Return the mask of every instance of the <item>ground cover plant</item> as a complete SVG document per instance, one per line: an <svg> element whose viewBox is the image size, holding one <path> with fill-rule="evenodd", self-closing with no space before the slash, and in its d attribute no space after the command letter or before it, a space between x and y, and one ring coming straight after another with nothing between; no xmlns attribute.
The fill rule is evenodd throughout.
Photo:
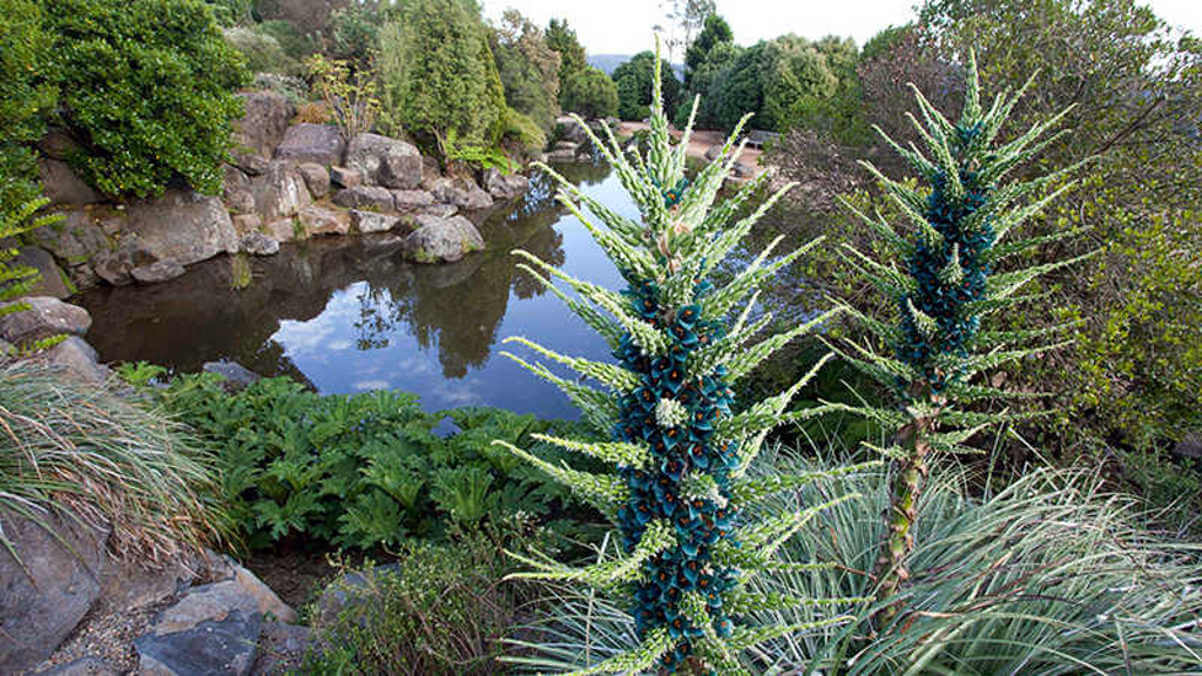
<svg viewBox="0 0 1202 676"><path fill-rule="evenodd" d="M815 413L783 414L784 408L823 363L820 359L809 375L777 395L735 410L730 386L791 339L814 329L835 314L829 311L791 330L756 340L772 316L749 321L757 285L806 251L806 246L769 261L772 246L727 284L716 287L710 275L780 194L746 218L731 222L740 205L762 185L763 177L719 205L714 202L738 155L734 146L741 124L727 141L718 160L701 169L691 182L684 175L689 126L678 146L671 145L658 64L652 79L651 124L647 153L623 152L611 132L606 145L579 120L641 210L641 224L618 215L560 177L561 198L615 263L629 286L620 293L575 279L523 251L524 268L560 296L576 314L609 341L618 365L559 355L523 338L513 339L549 359L572 368L591 383L563 379L544 366L509 355L530 370L560 387L580 408L597 433L613 439L603 442L539 435L534 438L606 463L611 471L595 474L552 462L505 439L495 442L556 478L599 509L618 526L621 554L579 569L545 556L514 554L534 569L514 576L582 583L623 598L636 628L634 639L618 654L590 662L588 650L575 656L578 674L639 671L744 673L738 655L772 638L845 621L836 611L809 623L753 627L736 626L736 619L755 609L804 605L836 606L848 599L756 594L747 588L748 581L781 567L773 556L790 535L828 506L849 496L749 520L756 504L774 493L815 480L816 474L779 475L756 481L746 476L770 429ZM605 224L603 229L583 214L578 202ZM554 285L556 278L576 293L575 299ZM742 306L738 320L728 325L726 316Z"/></svg>
<svg viewBox="0 0 1202 676"><path fill-rule="evenodd" d="M577 429L573 423L543 421L499 409L467 408L430 414L422 411L415 395L383 391L354 395L319 395L288 378L263 379L236 393L227 392L223 378L210 374L177 376L164 389L146 388L147 396L194 429L218 457L220 493L251 549L265 548L285 540L364 550L397 546L406 540L441 539L451 526L471 527L521 512L543 522L553 519L563 532L579 533L575 518L587 523L592 513L570 499L567 491L489 442L497 438L528 444L533 434ZM126 367L126 376L145 383L162 369ZM454 434L442 434L439 424L454 426ZM561 521L570 514L574 522Z"/></svg>

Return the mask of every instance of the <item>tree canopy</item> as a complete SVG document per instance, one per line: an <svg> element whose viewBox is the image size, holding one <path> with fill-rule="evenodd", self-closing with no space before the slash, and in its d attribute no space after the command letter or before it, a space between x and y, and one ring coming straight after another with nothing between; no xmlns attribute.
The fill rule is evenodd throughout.
<svg viewBox="0 0 1202 676"><path fill-rule="evenodd" d="M655 61L655 54L650 51L643 51L615 69L612 76L617 88L619 102L618 114L623 120L641 120L649 115L653 88ZM680 84L667 60L661 60L661 81L663 89L665 110L675 110L679 101Z"/></svg>

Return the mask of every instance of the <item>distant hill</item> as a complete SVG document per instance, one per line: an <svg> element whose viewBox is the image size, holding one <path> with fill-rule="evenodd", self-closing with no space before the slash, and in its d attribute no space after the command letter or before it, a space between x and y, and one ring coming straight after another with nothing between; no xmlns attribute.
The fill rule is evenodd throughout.
<svg viewBox="0 0 1202 676"><path fill-rule="evenodd" d="M587 60L590 65L603 71L608 75L612 75L613 71L621 64L631 59L635 55L623 54L589 54ZM673 70L678 80L683 80L683 64L673 64Z"/></svg>

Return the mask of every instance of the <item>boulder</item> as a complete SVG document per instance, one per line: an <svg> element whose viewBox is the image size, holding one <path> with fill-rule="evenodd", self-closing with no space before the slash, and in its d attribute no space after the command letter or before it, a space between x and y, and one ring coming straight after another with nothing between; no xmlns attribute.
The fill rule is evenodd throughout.
<svg viewBox="0 0 1202 676"><path fill-rule="evenodd" d="M153 633L138 638L133 642L139 656L138 672L140 676L179 676L220 675L243 676L248 674L257 657L258 641L263 628L260 614L236 610L217 620L206 620L189 629L166 634Z"/></svg>
<svg viewBox="0 0 1202 676"><path fill-rule="evenodd" d="M299 222L308 236L319 235L344 235L348 233L350 228L350 218L347 212L339 210L333 210L314 206L310 206L303 209L299 215Z"/></svg>
<svg viewBox="0 0 1202 676"><path fill-rule="evenodd" d="M1179 442L1174 447L1173 451L1177 456L1192 458L1202 458L1202 432L1196 433L1189 433Z"/></svg>
<svg viewBox="0 0 1202 676"><path fill-rule="evenodd" d="M130 270L130 275L138 282L144 284L160 283L177 278L186 273L185 267L172 259L163 259L148 265L136 267Z"/></svg>
<svg viewBox="0 0 1202 676"><path fill-rule="evenodd" d="M111 369L99 363L99 357L95 349L80 337L72 335L66 338L45 352L43 357L49 365L62 368L67 375L85 383L98 385L107 381L112 375Z"/></svg>
<svg viewBox="0 0 1202 676"><path fill-rule="evenodd" d="M458 208L451 204L434 204L420 209L420 213L428 215L435 216L442 218L449 218L458 213Z"/></svg>
<svg viewBox="0 0 1202 676"><path fill-rule="evenodd" d="M359 171L342 167L331 167L329 171L332 183L343 188L351 188L361 185L363 181L362 175Z"/></svg>
<svg viewBox="0 0 1202 676"><path fill-rule="evenodd" d="M556 126L554 134L554 138L573 143L578 144L584 143L587 139L587 135L582 126L569 116L561 116L556 118Z"/></svg>
<svg viewBox="0 0 1202 676"><path fill-rule="evenodd" d="M77 175L66 162L48 158L41 158L37 161L44 194L54 204L77 206L104 201L104 197Z"/></svg>
<svg viewBox="0 0 1202 676"><path fill-rule="evenodd" d="M244 155L253 155L264 159L271 158L284 138L294 113L294 108L283 95L272 91L258 91L237 94L243 100L245 115L234 123L233 143L235 156Z"/></svg>
<svg viewBox="0 0 1202 676"><path fill-rule="evenodd" d="M83 210L64 211L62 221L31 231L29 235L33 242L70 266L82 264L99 253L109 249L109 241L105 234L93 221L89 214Z"/></svg>
<svg viewBox="0 0 1202 676"><path fill-rule="evenodd" d="M423 190L393 190L392 192L395 208L396 210L405 212L412 211L416 211L434 204L435 200L432 194Z"/></svg>
<svg viewBox="0 0 1202 676"><path fill-rule="evenodd" d="M417 148L406 142L375 134L365 133L354 136L347 147L344 166L359 171L367 184L378 184L389 188L406 189L416 188L421 184L423 171L422 158Z"/></svg>
<svg viewBox="0 0 1202 676"><path fill-rule="evenodd" d="M317 599L315 619L317 626L328 625L336 621L340 615L349 610L353 612L354 608L365 601L365 592L378 587L378 584L386 578L397 574L400 564L393 563L347 573L332 582L325 588Z"/></svg>
<svg viewBox="0 0 1202 676"><path fill-rule="evenodd" d="M233 190L225 197L225 203L229 211L233 214L252 214L256 209L256 202L254 193L247 189Z"/></svg>
<svg viewBox="0 0 1202 676"><path fill-rule="evenodd" d="M252 675L273 676L277 674L300 673L306 653L315 640L312 631L309 627L270 621L264 624L259 646L259 656L251 670Z"/></svg>
<svg viewBox="0 0 1202 676"><path fill-rule="evenodd" d="M405 240L405 252L407 258L421 263L450 262L460 260L468 253L484 249L484 241L476 227L464 217L441 218L427 215L419 215L414 218L417 228Z"/></svg>
<svg viewBox="0 0 1202 676"><path fill-rule="evenodd" d="M559 141L554 144L552 148L553 151L570 151L574 154L578 151L580 144L576 142L568 141Z"/></svg>
<svg viewBox="0 0 1202 676"><path fill-rule="evenodd" d="M490 168L484 171L483 187L494 198L504 200L510 200L525 194L529 189L529 180L526 176L519 174L513 174L507 175L494 168Z"/></svg>
<svg viewBox="0 0 1202 676"><path fill-rule="evenodd" d="M261 256L266 256L273 255L279 252L280 246L278 241L260 232L250 232L242 237L239 243L241 251L252 255ZM290 221L288 226L292 227Z"/></svg>
<svg viewBox="0 0 1202 676"><path fill-rule="evenodd" d="M289 218L275 221L266 224L263 228L266 236L279 243L303 239L307 236L298 219Z"/></svg>
<svg viewBox="0 0 1202 676"><path fill-rule="evenodd" d="M330 125L307 123L302 123L288 127L281 142L275 151L274 157L278 159L289 159L298 162L311 162L328 167L339 163L343 155L345 144L337 127Z"/></svg>
<svg viewBox="0 0 1202 676"><path fill-rule="evenodd" d="M721 156L723 145L713 145L707 149L704 155L705 159L712 162L718 159Z"/></svg>
<svg viewBox="0 0 1202 676"><path fill-rule="evenodd" d="M136 202L128 206L126 228L156 260L173 259L182 266L209 259L222 252L233 253L237 251L237 236L229 215L220 199L188 191L170 190L159 199Z"/></svg>
<svg viewBox="0 0 1202 676"><path fill-rule="evenodd" d="M269 163L267 170L260 176L254 178L249 188L255 203L254 211L265 221L269 222L293 216L313 202L304 178L294 163L278 160Z"/></svg>
<svg viewBox="0 0 1202 676"><path fill-rule="evenodd" d="M58 160L68 160L72 154L82 149L79 143L65 129L56 127L50 129L36 145L43 155Z"/></svg>
<svg viewBox="0 0 1202 676"><path fill-rule="evenodd" d="M576 161L576 150L554 150L546 155L546 161L550 163L570 163Z"/></svg>
<svg viewBox="0 0 1202 676"><path fill-rule="evenodd" d="M198 557L178 557L164 562L161 568L149 569L136 560L121 561L110 558L101 580L101 597L95 610L96 614L107 612L125 615L131 612L160 604L175 597L190 586L197 578L197 569L203 569L202 561L197 561Z"/></svg>
<svg viewBox="0 0 1202 676"><path fill-rule="evenodd" d="M243 389L261 379L258 375L236 362L224 360L203 363L202 370L207 373L214 373L225 379L228 388L235 391ZM278 250L278 242L276 245Z"/></svg>
<svg viewBox="0 0 1202 676"><path fill-rule="evenodd" d="M742 163L735 163L732 169L732 172L735 177L742 178L751 178L754 174L754 169L747 165Z"/></svg>
<svg viewBox="0 0 1202 676"><path fill-rule="evenodd" d="M358 186L338 191L333 198L334 204L347 208L360 209L372 209L382 211L391 211L395 209L393 194L386 188L379 186Z"/></svg>
<svg viewBox="0 0 1202 676"><path fill-rule="evenodd" d="M100 593L99 579L106 561L104 549L108 534L73 520L46 514L41 516L53 535L35 521L7 512L0 516L0 526L20 558L18 562L6 547L0 547L0 673L16 673L30 669L53 653L90 609Z"/></svg>
<svg viewBox="0 0 1202 676"><path fill-rule="evenodd" d="M442 178L435 182L431 191L435 199L441 203L452 204L461 209L472 210L486 209L492 207L494 202L491 196L472 181L464 178Z"/></svg>
<svg viewBox="0 0 1202 676"><path fill-rule="evenodd" d="M313 163L302 163L297 168L303 179L311 195L315 198L321 198L329 194L331 185L330 172L323 166Z"/></svg>
<svg viewBox="0 0 1202 676"><path fill-rule="evenodd" d="M232 216L232 220L235 230L242 237L239 241L239 251L247 251L244 244L245 236L257 232L261 229L263 221L258 214L241 214Z"/></svg>
<svg viewBox="0 0 1202 676"><path fill-rule="evenodd" d="M383 213L355 210L350 210L351 224L359 233L377 233L390 231L401 221L400 217L394 213Z"/></svg>
<svg viewBox="0 0 1202 676"><path fill-rule="evenodd" d="M269 159L256 154L233 154L229 159L232 164L250 176L258 176L265 172L269 164Z"/></svg>
<svg viewBox="0 0 1202 676"><path fill-rule="evenodd" d="M38 277L27 293L31 295L42 296L48 296L60 299L64 299L72 295L75 290L50 253L40 247L32 246L19 248L17 255L10 261L9 265L26 267L37 271Z"/></svg>
<svg viewBox="0 0 1202 676"><path fill-rule="evenodd" d="M65 303L58 299L51 297L38 296L23 298L18 301L0 304L0 311L17 303L25 303L29 309L0 315L0 338L14 344L24 344L60 334L84 335L91 326L92 320L85 308Z"/></svg>
<svg viewBox="0 0 1202 676"><path fill-rule="evenodd" d="M45 671L39 672L33 676L120 676L121 672L104 660L98 657L89 655Z"/></svg>

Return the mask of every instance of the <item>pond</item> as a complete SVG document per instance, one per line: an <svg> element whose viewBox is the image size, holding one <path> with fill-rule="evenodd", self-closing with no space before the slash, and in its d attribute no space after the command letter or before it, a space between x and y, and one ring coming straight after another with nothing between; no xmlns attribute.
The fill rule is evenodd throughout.
<svg viewBox="0 0 1202 676"><path fill-rule="evenodd" d="M559 391L502 355L504 337L524 336L565 354L609 361L609 350L603 340L528 274L516 268L515 248L525 249L575 277L615 289L625 285L618 272L575 217L555 200L550 179L536 174L531 192L513 205L493 213L480 226L488 248L453 264L432 266L403 261L399 237L391 234L313 239L283 246L276 256L250 259L248 285L245 259L221 257L192 266L184 276L160 285L94 288L76 300L91 312L94 324L86 338L107 362L146 361L180 372L199 372L207 361L230 360L264 376L288 375L323 393L353 393L385 388L415 393L428 411L471 405L496 406L549 418L578 418L578 413ZM639 212L607 165L560 165L557 169L593 197L623 215L638 221ZM805 318L805 294L798 293L797 270L778 274L775 287L762 298L779 317ZM790 229L772 220L755 234L750 249L757 252L772 234ZM719 275L745 264L751 255L741 249ZM804 240L792 235L777 251L786 252ZM531 359L531 350L513 344L513 353Z"/></svg>
<svg viewBox="0 0 1202 676"><path fill-rule="evenodd" d="M491 405L546 417L576 418L576 411L559 391L500 354L505 336L525 336L563 353L608 360L606 343L525 272L518 270L511 249L523 248L572 275L610 287L620 287L622 279L576 218L554 200L549 179L537 177L533 191L510 208L493 214L480 226L488 249L454 264L433 266L404 262L398 237L386 235L316 239L282 246L279 255L250 260L250 284L238 290L234 281L245 275L234 258L221 257L191 267L185 276L159 285L96 288L78 299L95 319L87 339L107 362L146 360L182 372L200 371L205 361L232 360L262 375L289 375L324 393L354 393L382 388L417 393L428 411L470 405ZM638 211L606 166L564 165L558 169L596 198L626 216L637 219ZM516 355L530 357L529 349L514 345Z"/></svg>

